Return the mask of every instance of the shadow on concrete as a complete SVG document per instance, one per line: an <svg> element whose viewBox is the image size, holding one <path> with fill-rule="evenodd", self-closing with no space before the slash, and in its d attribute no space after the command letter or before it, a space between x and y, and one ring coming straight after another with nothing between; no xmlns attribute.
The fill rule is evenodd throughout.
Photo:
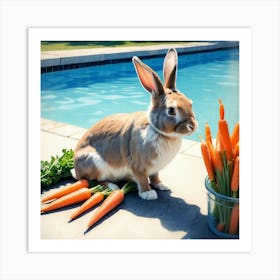
<svg viewBox="0 0 280 280"><path fill-rule="evenodd" d="M139 199L137 193L132 193L127 195L128 197L124 201L120 207L121 208L134 214L142 217L159 219L163 227L170 231L183 231L187 234L181 239L218 239L209 229L207 223L207 216L202 214L201 214L199 206L187 204L182 198L174 197L170 191L157 191L158 195L158 199L156 200L150 201Z"/></svg>

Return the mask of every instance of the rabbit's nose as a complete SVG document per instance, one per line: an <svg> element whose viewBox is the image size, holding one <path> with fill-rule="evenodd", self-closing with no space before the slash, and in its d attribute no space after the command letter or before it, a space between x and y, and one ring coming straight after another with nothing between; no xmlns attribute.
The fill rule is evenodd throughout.
<svg viewBox="0 0 280 280"><path fill-rule="evenodd" d="M194 129L194 125L190 124L187 124L186 126L189 131L193 131Z"/></svg>
<svg viewBox="0 0 280 280"><path fill-rule="evenodd" d="M192 120L194 121L191 123L187 123L187 125L186 126L189 131L193 132L197 129L198 125L196 120Z"/></svg>

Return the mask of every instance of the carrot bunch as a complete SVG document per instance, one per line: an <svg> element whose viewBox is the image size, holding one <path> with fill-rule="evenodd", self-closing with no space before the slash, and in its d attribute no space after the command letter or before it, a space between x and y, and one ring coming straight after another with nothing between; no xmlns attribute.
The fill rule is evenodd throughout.
<svg viewBox="0 0 280 280"><path fill-rule="evenodd" d="M88 188L89 184L84 182L88 180L83 180L80 180L75 183L65 187L60 188L52 193L43 197L41 202L49 202L42 205L41 209L41 213L46 213L50 211L58 209L78 203L84 201L88 199L95 193L104 190L104 187L100 185L90 188Z"/></svg>
<svg viewBox="0 0 280 280"><path fill-rule="evenodd" d="M205 142L202 138L201 149L202 155L210 183L213 190L225 196L229 197L238 198L239 196L239 122L236 123L231 134L229 130L228 124L225 118L225 109L221 100L219 100L219 113L220 117L218 121L218 129L215 146L212 140L211 130L208 124L205 125ZM225 205L228 207L223 207L217 200L214 210L217 221L217 230L235 235L238 234L239 228L239 205Z"/></svg>
<svg viewBox="0 0 280 280"><path fill-rule="evenodd" d="M83 213L99 203L103 201L103 203L96 210L91 218L88 223L88 228L92 227L95 224L104 216L109 212L116 208L124 199L125 195L130 192L138 189L136 183L128 183L124 185L121 189L113 190L108 189L101 185L89 188L91 184L88 180L82 179L74 183L58 189L54 191L51 191L43 195L41 201L43 204L41 207L41 213L47 213L47 212L65 207L81 202L83 202L83 204L71 214L69 221L71 221L79 217Z"/></svg>

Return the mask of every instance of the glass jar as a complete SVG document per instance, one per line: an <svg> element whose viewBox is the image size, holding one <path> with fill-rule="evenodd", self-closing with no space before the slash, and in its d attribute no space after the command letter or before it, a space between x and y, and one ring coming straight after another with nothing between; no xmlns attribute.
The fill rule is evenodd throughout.
<svg viewBox="0 0 280 280"><path fill-rule="evenodd" d="M205 186L207 191L208 209L208 225L211 231L219 237L222 238L230 238L239 239L239 198L232 197L223 195L219 193L214 190L208 177L208 175L205 179Z"/></svg>

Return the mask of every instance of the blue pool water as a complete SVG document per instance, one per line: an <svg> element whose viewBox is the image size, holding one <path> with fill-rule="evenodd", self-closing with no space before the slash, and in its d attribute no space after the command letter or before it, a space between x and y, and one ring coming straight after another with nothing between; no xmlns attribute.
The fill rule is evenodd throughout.
<svg viewBox="0 0 280 280"><path fill-rule="evenodd" d="M132 62L110 64L41 74L41 117L86 128L90 127L99 120L108 115L114 113L138 111L147 109L150 101L150 95L142 87L139 82ZM217 132L218 108L218 99L221 98L225 106L225 116L231 130L239 118L239 49L232 49L183 55L179 55L179 67L177 79L177 88L193 100L193 108L199 124L199 131L186 139L199 140L199 135L204 135L204 123L209 122L214 138ZM157 58L143 59L143 61L152 67L162 79L162 70L163 58Z"/></svg>

